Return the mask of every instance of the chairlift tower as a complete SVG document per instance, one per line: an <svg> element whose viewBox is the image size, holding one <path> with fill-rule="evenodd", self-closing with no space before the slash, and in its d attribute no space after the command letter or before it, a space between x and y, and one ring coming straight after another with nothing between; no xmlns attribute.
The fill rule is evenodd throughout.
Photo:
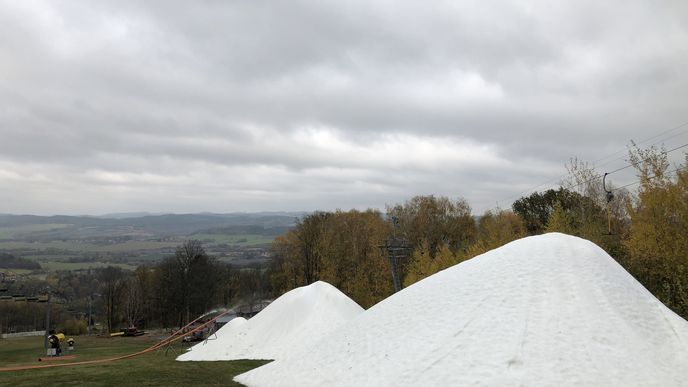
<svg viewBox="0 0 688 387"><path fill-rule="evenodd" d="M395 293L402 289L400 266L403 260L408 257L410 249L407 239L397 237L396 232L398 225L398 217L392 217L392 233L379 247L382 255L386 255L390 263L392 275L392 279Z"/></svg>
<svg viewBox="0 0 688 387"><path fill-rule="evenodd" d="M614 194L612 188L608 189L606 183L606 178L609 173L605 173L603 177L602 182L603 190L605 191L607 204L606 205L608 225L608 233L602 235L609 235L609 236L613 235L611 229L611 215L610 204L611 202L614 198Z"/></svg>

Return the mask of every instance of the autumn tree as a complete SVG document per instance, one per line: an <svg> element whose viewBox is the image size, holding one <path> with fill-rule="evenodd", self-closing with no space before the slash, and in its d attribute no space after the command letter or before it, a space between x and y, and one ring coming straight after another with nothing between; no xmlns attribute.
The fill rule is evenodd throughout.
<svg viewBox="0 0 688 387"><path fill-rule="evenodd" d="M408 264L404 285L408 286L426 277L490 250L527 235L525 225L519 216L507 210L486 211L479 219L474 243L470 245L466 251L454 251L446 244L436 251L434 258L427 253L430 249L426 246L414 250Z"/></svg>
<svg viewBox="0 0 688 387"><path fill-rule="evenodd" d="M301 259L299 259L300 249L300 243L297 229L289 231L282 235L275 238L271 244L270 251L272 258L270 265L270 276L273 288L280 294L297 287L301 286L305 281L301 267Z"/></svg>
<svg viewBox="0 0 688 387"><path fill-rule="evenodd" d="M409 241L415 250L419 250L425 247L430 257L434 257L437 252L445 245L453 252L465 251L475 239L476 228L469 204L463 199L453 201L446 197L431 196L416 196L402 204L398 204L387 208L387 215L398 219L401 232Z"/></svg>
<svg viewBox="0 0 688 387"><path fill-rule="evenodd" d="M688 163L688 156L684 165L678 168L676 176L670 173L666 152L657 148L641 149L636 147L630 153L630 160L637 171L640 183L636 200L628 207L631 218L629 239L625 242L629 255L629 269L654 295L684 318L688 317L688 234L688 172L685 168Z"/></svg>
<svg viewBox="0 0 688 387"><path fill-rule="evenodd" d="M512 241L527 236L526 226L520 216L509 210L498 210L486 211L479 219L478 226L478 230L476 243L472 245L468 252L468 257L473 257L503 245Z"/></svg>
<svg viewBox="0 0 688 387"><path fill-rule="evenodd" d="M566 165L568 174L562 183L562 187L578 194L584 200L578 200L570 207L562 208L570 216L572 223L572 229L570 233L592 241L597 244L619 261L625 260L625 253L621 241L627 237L629 222L630 218L627 209L630 198L628 191L624 189L615 189L610 174L607 179L603 179L604 175L589 164L574 158ZM608 195L607 190L613 190L611 198Z"/></svg>
<svg viewBox="0 0 688 387"><path fill-rule="evenodd" d="M321 279L330 283L337 287L364 307L369 307L392 293L391 270L386 258L382 256L378 245L389 235L389 225L384 220L380 212L375 210L360 211L352 210L344 212L337 210L330 218L327 229L323 235L323 267L321 271Z"/></svg>
<svg viewBox="0 0 688 387"><path fill-rule="evenodd" d="M543 192L535 192L527 197L523 197L515 201L512 205L513 211L521 217L525 225L529 235L537 235L545 232L550 217L557 203L562 206L563 209L568 210L579 207L578 203L581 199L581 195L564 188L560 188L556 190L550 189Z"/></svg>
<svg viewBox="0 0 688 387"><path fill-rule="evenodd" d="M229 264L217 265L217 271L216 275L218 279L216 296L216 300L215 304L220 305L230 305L239 300L242 295L239 277L242 271L242 269L238 267L234 267Z"/></svg>
<svg viewBox="0 0 688 387"><path fill-rule="evenodd" d="M320 273L323 255L323 235L331 216L331 213L323 212L316 212L303 218L297 222L295 233L298 239L298 249L299 259L298 266L302 273L303 285L308 285L320 279Z"/></svg>
<svg viewBox="0 0 688 387"><path fill-rule="evenodd" d="M466 259L467 255L460 253L456 253L450 249L448 245L445 244L435 251L434 258L427 253L430 249L426 246L420 249L414 249L409 259L404 278L404 287L408 286L427 277L461 262Z"/></svg>
<svg viewBox="0 0 688 387"><path fill-rule="evenodd" d="M560 202L556 202L552 212L549 217L545 231L548 232L559 232L572 235L576 233L577 230L575 229L574 220L569 210L564 209Z"/></svg>
<svg viewBox="0 0 688 387"><path fill-rule="evenodd" d="M282 293L293 288L311 283L316 280L324 280L334 285L361 305L367 307L388 296L392 291L391 277L389 265L377 246L388 236L389 228L379 211L372 210L364 211L351 210L328 213L319 212L304 217L295 228L274 240L271 249L273 257L270 276L274 290Z"/></svg>

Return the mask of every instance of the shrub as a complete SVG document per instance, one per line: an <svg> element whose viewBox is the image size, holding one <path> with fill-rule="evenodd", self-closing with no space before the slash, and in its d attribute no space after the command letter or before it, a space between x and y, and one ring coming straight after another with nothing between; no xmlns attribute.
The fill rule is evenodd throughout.
<svg viewBox="0 0 688 387"><path fill-rule="evenodd" d="M81 335L87 333L87 325L85 320L72 318L64 321L59 325L58 330L66 335Z"/></svg>

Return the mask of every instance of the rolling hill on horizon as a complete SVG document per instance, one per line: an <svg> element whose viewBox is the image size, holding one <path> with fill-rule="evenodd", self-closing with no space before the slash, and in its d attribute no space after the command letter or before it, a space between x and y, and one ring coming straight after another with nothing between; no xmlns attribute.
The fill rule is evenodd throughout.
<svg viewBox="0 0 688 387"><path fill-rule="evenodd" d="M32 241L65 240L105 237L152 237L159 238L200 233L214 233L219 231L227 235L250 233L265 235L279 235L293 226L296 219L306 213L300 212L261 212L259 213L233 213L225 214L207 213L185 214L160 214L154 215L141 213L113 214L98 216L81 216L59 215L49 216L0 214L0 239Z"/></svg>

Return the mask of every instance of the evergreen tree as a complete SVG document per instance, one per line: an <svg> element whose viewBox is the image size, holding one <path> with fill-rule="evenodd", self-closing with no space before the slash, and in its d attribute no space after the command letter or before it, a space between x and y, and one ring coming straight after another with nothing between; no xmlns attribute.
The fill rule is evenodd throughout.
<svg viewBox="0 0 688 387"><path fill-rule="evenodd" d="M547 223L546 232L559 232L572 235L575 235L577 230L576 229L573 218L568 211L564 209L560 202L556 202L556 203Z"/></svg>

